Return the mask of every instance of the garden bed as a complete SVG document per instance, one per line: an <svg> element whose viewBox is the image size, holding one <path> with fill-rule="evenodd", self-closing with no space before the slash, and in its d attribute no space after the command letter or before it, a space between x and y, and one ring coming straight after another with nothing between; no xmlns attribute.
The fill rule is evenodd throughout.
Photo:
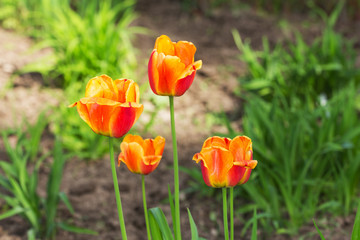
<svg viewBox="0 0 360 240"><path fill-rule="evenodd" d="M189 12L183 11L180 2L164 1L144 1L137 2L138 19L132 24L150 29L150 35L138 35L134 45L138 48L137 57L140 75L138 80L139 84L147 82L147 62L156 37L164 33L175 41L180 40L192 41L197 47L195 58L203 60L203 68L198 72L193 84L183 97L175 98L176 124L178 133L179 165L200 170L191 157L201 149L203 141L214 132L227 132L225 127L214 124L209 113L224 111L232 121L232 127L237 130L241 130L242 100L233 93L238 84L237 78L245 73L247 67L238 59L239 51L234 42L231 32L233 28L237 29L242 37L251 39L252 46L256 49L261 49L263 36L267 36L271 46L291 38L286 30L278 25L278 18L264 14L260 15L252 9L232 9L231 15L228 8L219 8L209 14L199 9ZM95 236L75 234L59 230L56 238L65 240L119 239L120 235L109 157L87 162L76 157L67 160L62 181L61 190L66 193L75 210L75 214L71 216L64 205L60 205L60 217L73 219L72 225L84 227L97 231L99 235ZM1 129L20 126L22 116L34 123L45 105L50 108L50 115L61 104L69 104L58 89L41 87L43 79L38 74L14 76L12 81L13 87L7 89L3 94L0 89L0 117ZM188 223L186 208L190 209L201 236L209 240L223 239L221 202L213 197L207 197L193 192L189 193L191 177L181 171L180 176L180 193L183 239L190 239L190 227ZM170 125L168 108L164 108L159 111L156 119L147 135L153 137L160 134L167 139L163 159L157 170L146 178L148 207L161 207L170 221L170 209L167 200L167 184L173 184L172 157L170 128L163 128ZM143 215L140 176L130 173L125 166L121 165L118 172L119 186L121 194L128 236L129 239L145 239L146 231ZM0 87L6 86L12 73L31 61L34 57L25 57L32 44L30 39L0 29L0 41L15 42L17 47L0 44L0 53L4 56L0 65ZM350 236L355 214L345 217L321 216L318 225L325 226L324 235L333 240L342 240ZM16 216L0 222L0 240L26 239L27 222ZM303 28L299 22L303 15L287 16L288 28L296 28L303 33L308 42L321 33L322 25L315 21L310 23L311 27ZM282 235L273 235L273 240L298 239L303 235L307 239L320 239L317 235L314 227L311 222L302 227L296 236ZM252 217L246 215L243 220L235 219L235 239L250 239L250 232L240 238L240 233L246 221ZM50 170L44 165L40 172L40 178L44 184L40 184L39 194L45 194L45 182ZM48 129L43 137L41 146L45 149L50 149L54 140ZM360 33L359 23L355 23L350 27L340 29L350 37ZM8 160L4 148L0 144L0 160ZM246 204L240 197L236 198L235 205ZM135 127L141 129L143 123L141 118ZM264 239L265 233L259 228L260 239ZM145 103L145 107L153 107L150 102ZM116 149L114 154L119 154L120 149ZM41 56L46 53L35 53Z"/></svg>

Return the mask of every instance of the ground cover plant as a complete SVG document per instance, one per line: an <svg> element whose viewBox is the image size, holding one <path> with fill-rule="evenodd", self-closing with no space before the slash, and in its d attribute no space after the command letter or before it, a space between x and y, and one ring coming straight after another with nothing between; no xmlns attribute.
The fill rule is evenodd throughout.
<svg viewBox="0 0 360 240"><path fill-rule="evenodd" d="M44 162L50 155L50 154L39 152L39 147L40 139L43 133L46 124L43 114L35 126L27 126L26 131L19 129L14 132L8 131L2 132L2 138L10 160L1 159L0 168L4 175L0 175L0 185L6 190L0 194L10 209L3 210L0 216L0 220L11 217L14 215L20 215L27 220L30 226L27 232L28 239L53 239L58 228L79 233L95 234L97 232L72 226L65 220L59 220L57 211L60 201L67 206L68 210L74 215L74 211L65 193L60 191L60 187L64 165L67 158L64 154L62 149L60 140L56 140L54 144L54 148L51 154L53 158L53 162L49 166L50 172L47 183L46 197L41 197L37 191L39 183L39 169L48 164ZM9 138L14 133L17 141L15 146L11 146ZM32 168L31 173L27 171Z"/></svg>
<svg viewBox="0 0 360 240"><path fill-rule="evenodd" d="M309 221L318 211L336 214L349 214L356 204L358 193L359 177L356 173L359 169L359 153L358 146L360 137L356 101L359 88L359 72L355 65L355 52L351 43L332 29L342 6L338 4L337 8L327 20L323 34L310 45L306 44L299 33L296 33L296 41L288 46L277 45L274 49L270 48L265 38L262 51L253 51L248 43L244 43L238 34L234 32L234 38L241 52L241 58L249 67L248 75L240 79L241 85L248 93L241 92L241 96L246 100L242 122L243 132L257 142L254 151L260 158L264 167L258 170L253 181L243 188L257 209L261 209L264 213L260 221L267 229L275 228L279 232L296 232L300 226ZM227 124L230 137L239 134ZM246 205L239 212L252 211ZM306 192L312 192L307 196Z"/></svg>
<svg viewBox="0 0 360 240"><path fill-rule="evenodd" d="M355 67L356 57L356 53L353 40L348 40L334 30L335 25L343 7L341 1L329 17L321 9L317 9L323 17L325 23L325 27L321 35L310 44L306 43L300 33L295 32L295 42L286 44L278 44L272 50L267 39L263 38L263 50L258 52L252 49L249 42L243 41L236 31L233 32L234 39L241 53L240 58L247 64L249 73L247 77L241 78L241 87L245 90L257 93L266 99L271 101L271 98L276 95L279 90L289 103L293 95L301 99L301 104L306 104L313 108L318 104L320 98L328 99L332 97L333 93L353 82L358 85L360 81L359 70ZM292 105L298 104L295 101Z"/></svg>
<svg viewBox="0 0 360 240"><path fill-rule="evenodd" d="M38 61L30 64L21 69L21 73L30 72L37 72L41 73L47 84L59 86L64 89L64 93L69 102L79 98L81 94L81 86L78 82L85 78L89 78L98 74L105 72L110 75L132 75L136 66L135 51L132 45L132 41L135 33L144 32L144 29L129 25L137 18L134 9L135 0L115 1L110 0L102 1L51 1L47 0L37 1L25 0L12 2L4 1L0 2L4 7L3 24L15 21L17 26L34 37L37 41L35 48L51 48L53 53ZM52 129L56 135L61 135L64 148L74 152L81 152L80 157L88 159L96 159L106 153L107 145L95 134L88 134L85 127L73 112L69 111L64 104L53 116L53 125ZM103 146L95 149L95 145Z"/></svg>

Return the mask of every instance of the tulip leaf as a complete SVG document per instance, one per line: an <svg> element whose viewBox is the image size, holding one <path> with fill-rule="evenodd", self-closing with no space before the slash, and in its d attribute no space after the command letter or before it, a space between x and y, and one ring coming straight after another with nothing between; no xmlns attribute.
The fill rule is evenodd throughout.
<svg viewBox="0 0 360 240"><path fill-rule="evenodd" d="M315 226L317 231L319 235L322 240L327 240L325 238L319 229L314 219L313 220L314 226Z"/></svg>
<svg viewBox="0 0 360 240"><path fill-rule="evenodd" d="M191 240L198 240L199 238L197 227L193 218L189 209L187 209L188 213L190 226L191 230Z"/></svg>
<svg viewBox="0 0 360 240"><path fill-rule="evenodd" d="M351 239L352 240L360 240L360 201L359 203L356 216L355 221L353 228Z"/></svg>
<svg viewBox="0 0 360 240"><path fill-rule="evenodd" d="M155 218L151 213L150 215L150 211L148 211L149 213L149 222L151 234L152 239L164 240L163 239L163 238L158 224Z"/></svg>
<svg viewBox="0 0 360 240"><path fill-rule="evenodd" d="M174 240L171 230L168 224L165 216L163 212L160 208L156 207L157 208L151 208L149 211L149 216L153 216L161 232L164 239L169 240Z"/></svg>

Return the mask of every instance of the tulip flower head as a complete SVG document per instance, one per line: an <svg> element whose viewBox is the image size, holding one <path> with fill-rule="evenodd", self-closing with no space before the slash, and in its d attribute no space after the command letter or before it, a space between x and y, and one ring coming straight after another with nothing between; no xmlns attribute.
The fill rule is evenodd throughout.
<svg viewBox="0 0 360 240"><path fill-rule="evenodd" d="M159 164L162 157L163 152L165 144L165 140L162 136L158 136L154 139L144 139L140 136L128 134L124 139L120 146L121 150L118 159L118 166L122 161L126 164L128 168L131 172L139 174L146 175L150 173L156 169Z"/></svg>
<svg viewBox="0 0 360 240"><path fill-rule="evenodd" d="M125 79L118 79L114 81L108 76L103 75L92 78L88 83L86 87L85 97L71 105L69 107L77 106L77 110L80 116L90 127L96 134L118 138L126 134L137 120L143 111L143 105L139 103L139 87L133 80Z"/></svg>
<svg viewBox="0 0 360 240"><path fill-rule="evenodd" d="M193 43L185 41L172 42L168 36L162 35L156 39L155 45L148 64L148 73L150 85L153 92L158 95L167 96L182 96L191 85L194 79L197 70L201 68L202 64L201 60L194 62L194 57L196 50L196 48Z"/></svg>
<svg viewBox="0 0 360 240"><path fill-rule="evenodd" d="M240 136L236 137L232 140L228 138L223 138L215 136L207 139L204 143L200 153L196 153L193 158L196 163L201 162L201 168L204 181L208 186L217 188L228 187L233 187L237 185L246 183L250 176L251 170L255 168L257 164L257 161L252 159L253 157L252 144L251 139L245 136Z"/></svg>

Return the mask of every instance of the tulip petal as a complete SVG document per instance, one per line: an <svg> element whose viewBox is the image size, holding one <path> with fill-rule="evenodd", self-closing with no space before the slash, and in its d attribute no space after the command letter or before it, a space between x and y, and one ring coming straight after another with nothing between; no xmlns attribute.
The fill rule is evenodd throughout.
<svg viewBox="0 0 360 240"><path fill-rule="evenodd" d="M154 140L152 139L145 139L144 142L143 146L146 157L147 156L155 155L155 151Z"/></svg>
<svg viewBox="0 0 360 240"><path fill-rule="evenodd" d="M239 183L238 181L238 185L244 184L245 183L249 180L251 173L252 169L246 168L242 168L241 177Z"/></svg>
<svg viewBox="0 0 360 240"><path fill-rule="evenodd" d="M233 154L235 163L234 164L241 166L247 166L252 159L252 144L251 139L245 136L238 136L232 140L230 144L229 149ZM254 167L254 162L250 164Z"/></svg>
<svg viewBox="0 0 360 240"><path fill-rule="evenodd" d="M241 179L243 171L243 168L239 166L234 165L228 172L227 175L227 187L233 187L237 185Z"/></svg>
<svg viewBox="0 0 360 240"><path fill-rule="evenodd" d="M159 163L162 157L161 155L152 155L146 156L145 154L145 158L144 156L142 160L144 164L144 165L155 166L156 164L156 167Z"/></svg>
<svg viewBox="0 0 360 240"><path fill-rule="evenodd" d="M119 97L118 101L122 103L129 102L134 102L139 103L139 96L140 96L139 92L139 88L137 84L132 80L128 79L118 79L114 81L114 82L117 87L119 93Z"/></svg>
<svg viewBox="0 0 360 240"><path fill-rule="evenodd" d="M159 73L157 68L158 64L158 56L159 54L154 49L150 57L148 65L148 73L149 83L152 90L155 94L160 94L158 93L159 77ZM163 56L164 58L164 55Z"/></svg>
<svg viewBox="0 0 360 240"><path fill-rule="evenodd" d="M194 57L196 50L196 48L194 44L190 42L184 41L180 41L175 44L175 55L179 57L183 63L187 66L193 63L194 61Z"/></svg>
<svg viewBox="0 0 360 240"><path fill-rule="evenodd" d="M231 153L225 149L216 147L204 149L200 153L203 160L204 167L206 167L208 171L208 176L212 186L215 187L223 187L227 186L227 174L233 166L233 157Z"/></svg>
<svg viewBox="0 0 360 240"><path fill-rule="evenodd" d="M196 61L194 64L193 62L193 65L197 71L198 70L202 67L202 60L200 60Z"/></svg>
<svg viewBox="0 0 360 240"><path fill-rule="evenodd" d="M229 150L229 147L231 140L232 139L219 137L217 136L212 136L214 137L210 137L207 139L205 141L202 148L217 147L223 148Z"/></svg>
<svg viewBox="0 0 360 240"><path fill-rule="evenodd" d="M196 153L193 157L193 159L191 160L193 160L197 163L199 163L199 161L203 161L204 160L202 155L200 154L202 153Z"/></svg>
<svg viewBox="0 0 360 240"><path fill-rule="evenodd" d="M175 55L175 45L168 36L164 35L161 35L161 36L157 38L155 44L154 49L156 49L158 53L163 53L166 55Z"/></svg>
<svg viewBox="0 0 360 240"><path fill-rule="evenodd" d="M161 156L163 153L164 148L165 144L165 140L163 137L159 136L158 136L154 139L145 139L144 142L143 146L145 154L145 156L149 156L153 155L157 156Z"/></svg>
<svg viewBox="0 0 360 240"><path fill-rule="evenodd" d="M81 101L79 101L75 103L71 106L69 107L77 106L77 110L80 117L84 121L90 126L91 124L89 116L89 112L88 109L86 105L81 103Z"/></svg>
<svg viewBox="0 0 360 240"><path fill-rule="evenodd" d="M209 171L208 170L204 165L203 161L201 161L201 168L203 179L206 185L210 187L213 187L210 180L209 177L209 173L208 175Z"/></svg>
<svg viewBox="0 0 360 240"><path fill-rule="evenodd" d="M143 158L141 164L140 163L140 168L141 174L146 175L147 175L156 169L160 162L162 156L147 156Z"/></svg>
<svg viewBox="0 0 360 240"><path fill-rule="evenodd" d="M176 87L176 83L179 78L183 73L185 69L185 65L181 62L180 57L167 55L161 63L160 62L158 68L159 76L159 80L158 91L161 93L170 93L171 95L175 95ZM191 78L191 84L192 82L193 78L192 80Z"/></svg>
<svg viewBox="0 0 360 240"><path fill-rule="evenodd" d="M191 75L189 75L176 81L175 90L175 96L182 96L188 89L191 85L195 77L196 72L194 69L191 73Z"/></svg>
<svg viewBox="0 0 360 240"><path fill-rule="evenodd" d="M155 155L163 155L163 153L165 145L165 138L164 138L161 136L157 136L154 140Z"/></svg>
<svg viewBox="0 0 360 240"><path fill-rule="evenodd" d="M86 87L85 97L96 97L110 99L116 101L117 101L118 97L118 93L117 88L113 81L109 76L105 75L100 75L102 76L95 77L91 79L88 83Z"/></svg>
<svg viewBox="0 0 360 240"><path fill-rule="evenodd" d="M144 154L143 148L137 143L135 142L128 143L123 141L120 145L122 155L121 153L119 156L119 161L121 161L125 163L130 171L134 173L141 173L141 165Z"/></svg>
<svg viewBox="0 0 360 240"><path fill-rule="evenodd" d="M80 117L86 122L95 133L108 136L109 131L106 125L114 107L114 106L119 105L117 102L108 99L98 98L82 98L81 100L69 106L70 107L76 106Z"/></svg>
<svg viewBox="0 0 360 240"><path fill-rule="evenodd" d="M110 120L109 119L110 136L117 138L118 138L126 134L137 120L141 114L143 110L143 106L142 104L130 103L125 103L115 109Z"/></svg>
<svg viewBox="0 0 360 240"><path fill-rule="evenodd" d="M124 138L122 142L126 142L128 143L132 142L136 142L141 146L143 146L144 141L142 137L137 135L127 134Z"/></svg>

